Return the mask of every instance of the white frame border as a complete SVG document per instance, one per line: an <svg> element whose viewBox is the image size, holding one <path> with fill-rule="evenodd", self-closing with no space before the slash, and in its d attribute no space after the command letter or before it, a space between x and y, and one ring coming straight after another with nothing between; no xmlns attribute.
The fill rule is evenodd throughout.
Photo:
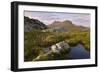
<svg viewBox="0 0 100 73"><path fill-rule="evenodd" d="M95 64L95 35L94 37L95 33L95 10L91 9L73 8L69 8L65 7L67 8L60 7L56 7L40 6L32 6L28 5L30 6L24 5L19 5L18 8L18 22L19 20L18 25L18 34L19 32L18 36L19 34L18 39L19 37L18 42L18 46L19 44L18 49L18 68L34 68L45 67L60 66L71 66L78 65ZM24 10L39 11L46 11L61 12L59 11L63 12L80 13L90 13L91 15L91 22L90 26L91 30L90 35L92 39L91 40L91 48L92 46L91 53L91 59L87 59L71 60L62 60L52 61L48 61L32 62L24 62L24 16L23 12Z"/></svg>

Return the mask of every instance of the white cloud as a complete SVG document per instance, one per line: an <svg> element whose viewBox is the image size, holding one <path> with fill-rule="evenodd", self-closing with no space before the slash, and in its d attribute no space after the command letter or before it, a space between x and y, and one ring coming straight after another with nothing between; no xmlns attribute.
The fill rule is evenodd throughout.
<svg viewBox="0 0 100 73"><path fill-rule="evenodd" d="M89 27L90 25L90 17L91 19L90 14L76 13L72 13L58 12L44 12L40 11L42 12L38 11L26 11L25 10L24 15L29 17L32 18L38 19L48 25L49 24L50 24L54 21L60 21L67 20L71 20L74 24L79 25L85 26Z"/></svg>

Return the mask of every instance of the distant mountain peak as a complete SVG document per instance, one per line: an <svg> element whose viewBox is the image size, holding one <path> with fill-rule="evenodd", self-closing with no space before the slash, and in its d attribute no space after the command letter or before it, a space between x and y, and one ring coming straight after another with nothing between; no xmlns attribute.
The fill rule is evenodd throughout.
<svg viewBox="0 0 100 73"><path fill-rule="evenodd" d="M68 20L64 20L63 23L72 24L72 21Z"/></svg>
<svg viewBox="0 0 100 73"><path fill-rule="evenodd" d="M71 21L69 20L63 20L65 21L60 22L62 21L55 21L51 24L47 26L51 29L56 29L57 28L58 29L59 27L59 30L62 29L69 31L82 31L89 28L78 26Z"/></svg>

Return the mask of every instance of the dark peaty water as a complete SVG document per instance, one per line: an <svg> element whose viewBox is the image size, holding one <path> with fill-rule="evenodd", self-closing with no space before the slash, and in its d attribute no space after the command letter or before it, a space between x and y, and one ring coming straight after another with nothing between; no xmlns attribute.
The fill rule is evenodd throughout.
<svg viewBox="0 0 100 73"><path fill-rule="evenodd" d="M90 57L90 52L86 50L85 49L81 44L79 44L76 46L71 48L71 50L67 56L66 57L66 58L73 59L89 59Z"/></svg>

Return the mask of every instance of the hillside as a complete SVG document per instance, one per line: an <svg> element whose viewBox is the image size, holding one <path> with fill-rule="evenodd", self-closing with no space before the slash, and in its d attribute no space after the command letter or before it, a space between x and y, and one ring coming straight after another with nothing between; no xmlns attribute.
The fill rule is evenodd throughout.
<svg viewBox="0 0 100 73"><path fill-rule="evenodd" d="M35 29L46 29L47 27L44 23L36 19L30 19L29 17L25 17L24 15L24 31L27 32L31 31Z"/></svg>
<svg viewBox="0 0 100 73"><path fill-rule="evenodd" d="M66 20L62 22L58 21L54 21L52 24L48 25L48 28L51 29L55 30L55 29L59 30L68 31L85 31L90 29L88 27L78 26L74 24L70 21L68 20Z"/></svg>

